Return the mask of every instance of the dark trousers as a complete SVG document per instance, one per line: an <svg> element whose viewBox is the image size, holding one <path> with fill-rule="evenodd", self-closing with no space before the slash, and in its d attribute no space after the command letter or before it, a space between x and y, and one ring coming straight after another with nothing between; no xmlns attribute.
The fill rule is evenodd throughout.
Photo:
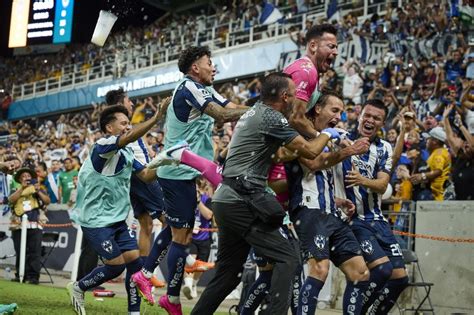
<svg viewBox="0 0 474 315"><path fill-rule="evenodd" d="M94 249L90 245L86 238L83 238L80 257L79 262L77 280L79 280L90 273L93 269L97 267L98 263L98 255Z"/></svg>
<svg viewBox="0 0 474 315"><path fill-rule="evenodd" d="M41 264L41 252L42 234L42 230L38 229L27 229L26 253L25 266L25 273L24 280L33 281L38 281L40 276ZM19 278L20 253L21 241L21 230L15 230L11 232L15 250L16 256L16 261L15 266L16 270L15 277Z"/></svg>
<svg viewBox="0 0 474 315"><path fill-rule="evenodd" d="M274 262L276 269L286 271L281 273L274 273L272 284L278 292L279 299L271 303L272 315L286 315L288 310L290 293L294 271L298 263L298 259L284 232L278 228L270 227L258 221L245 202L237 203L227 203L213 202L213 210L219 230L219 234L216 272L214 277L207 286L193 310L191 314L200 315L213 314L224 299L229 294L237 287L241 280L240 276L251 246L255 249L257 254L264 257L270 262Z"/></svg>

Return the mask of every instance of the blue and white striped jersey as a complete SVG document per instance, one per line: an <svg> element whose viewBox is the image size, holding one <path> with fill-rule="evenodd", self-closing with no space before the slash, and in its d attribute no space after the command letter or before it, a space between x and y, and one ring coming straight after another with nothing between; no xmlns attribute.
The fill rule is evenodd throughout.
<svg viewBox="0 0 474 315"><path fill-rule="evenodd" d="M151 159L148 152L147 148L142 138L139 138L138 140L128 144L127 147L129 147L133 150L133 154L135 159L136 160L144 166L146 166Z"/></svg>
<svg viewBox="0 0 474 315"><path fill-rule="evenodd" d="M381 210L381 194L373 192L362 186L358 186L347 188L344 182L347 173L354 168L359 171L362 176L371 179L376 179L379 172L383 172L390 174L392 167L392 149L390 144L383 140L376 138L371 144L367 153L356 156L352 156L337 165L335 172L337 197L346 198L350 200L355 204L357 214L360 219L368 221L377 220L385 220ZM357 139L357 134L353 133L348 136L353 140Z"/></svg>
<svg viewBox="0 0 474 315"><path fill-rule="evenodd" d="M126 164L126 159L121 150L128 150L135 151L129 145L124 148L119 148L117 144L118 144L119 137L115 136L107 136L109 137L100 138L94 145L91 154L91 161L95 171L106 176L114 176L122 171ZM145 166L142 162L138 160L135 153L132 167L134 172L141 171Z"/></svg>
<svg viewBox="0 0 474 315"><path fill-rule="evenodd" d="M286 166L287 177L289 189L289 209L293 210L299 206L305 206L311 209L319 209L332 214L338 215L337 208L335 202L334 175L332 168L315 171L313 172L296 160L284 166Z"/></svg>
<svg viewBox="0 0 474 315"><path fill-rule="evenodd" d="M222 106L225 106L230 102L223 97L212 88L203 85L190 79L185 78L178 87L173 97L172 106L177 119L181 122L186 123L199 119L203 114L205 109L210 102L214 102Z"/></svg>

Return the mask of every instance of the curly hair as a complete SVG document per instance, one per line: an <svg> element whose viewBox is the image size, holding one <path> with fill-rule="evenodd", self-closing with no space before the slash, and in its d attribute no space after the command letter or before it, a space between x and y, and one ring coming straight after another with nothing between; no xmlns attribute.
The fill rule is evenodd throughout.
<svg viewBox="0 0 474 315"><path fill-rule="evenodd" d="M122 105L113 105L115 106L110 106L105 108L100 114L99 121L99 125L102 132L106 133L106 125L112 122L117 119L115 115L117 113L122 113L126 116L128 117L128 110Z"/></svg>
<svg viewBox="0 0 474 315"><path fill-rule="evenodd" d="M179 59L178 63L178 67L180 71L184 74L187 74L190 70L193 63L202 57L207 55L210 59L211 55L211 52L207 46L198 47L194 46L191 46L182 52Z"/></svg>
<svg viewBox="0 0 474 315"><path fill-rule="evenodd" d="M107 105L112 105L123 104L126 93L123 88L118 88L120 89L112 90L108 91L105 96L106 101Z"/></svg>

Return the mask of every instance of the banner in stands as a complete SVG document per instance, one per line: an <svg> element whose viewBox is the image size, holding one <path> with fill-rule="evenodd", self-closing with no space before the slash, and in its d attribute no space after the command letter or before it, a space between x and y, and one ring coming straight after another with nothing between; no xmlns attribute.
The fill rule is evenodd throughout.
<svg viewBox="0 0 474 315"><path fill-rule="evenodd" d="M351 40L344 42L338 44L338 55L334 63L333 68L340 68L347 60L351 59L358 60L361 64L370 65L383 64L382 59L389 50L389 43L386 41L382 42L378 41L376 42L354 34ZM416 40L402 40L399 44L404 47L412 59L416 60L423 56L430 58L435 54L439 54L446 55L448 51L448 46L456 46L458 40L455 35L449 34L442 34L429 39ZM283 69L304 54L304 50L300 51L293 51L282 53L278 67L278 69Z"/></svg>
<svg viewBox="0 0 474 315"><path fill-rule="evenodd" d="M9 110L9 120L15 120L57 112L73 110L88 106L93 102L102 102L107 91L116 88L123 87L131 97L143 96L173 90L177 82L182 78L182 74L177 70L177 64L174 62L165 66L143 71L136 75L130 76L113 81L109 81L61 92L12 103ZM222 50L214 54L212 59L216 66L217 70L216 80L220 81L238 77L247 76L257 73L274 70L277 66L281 53L295 49L295 45L289 38L276 42L257 43L251 46L244 46L230 50Z"/></svg>

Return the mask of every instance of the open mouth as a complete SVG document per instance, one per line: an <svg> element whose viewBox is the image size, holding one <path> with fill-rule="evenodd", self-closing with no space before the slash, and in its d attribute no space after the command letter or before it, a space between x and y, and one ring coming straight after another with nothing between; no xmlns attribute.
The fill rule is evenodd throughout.
<svg viewBox="0 0 474 315"><path fill-rule="evenodd" d="M364 123L366 124L363 124L362 128L364 133L368 134L372 134L375 130L375 126L374 125L369 123Z"/></svg>
<svg viewBox="0 0 474 315"><path fill-rule="evenodd" d="M331 121L328 123L328 127L331 128L332 128L336 127L337 123L338 122Z"/></svg>
<svg viewBox="0 0 474 315"><path fill-rule="evenodd" d="M332 57L328 57L324 62L324 64L325 64L327 68L331 68L332 62L333 64L333 59Z"/></svg>

